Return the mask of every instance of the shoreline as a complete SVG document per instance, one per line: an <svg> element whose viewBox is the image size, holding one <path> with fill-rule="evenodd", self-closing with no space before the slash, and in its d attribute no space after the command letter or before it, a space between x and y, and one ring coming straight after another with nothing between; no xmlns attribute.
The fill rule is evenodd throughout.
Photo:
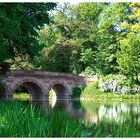
<svg viewBox="0 0 140 140"><path fill-rule="evenodd" d="M81 94L81 98L80 96L79 100L83 101L86 100L91 101L100 100L98 101L105 100L109 100L120 101L129 100L133 101L131 100L136 101L140 101L140 94L131 95L121 94L121 95L109 93L107 94L93 95L92 96L88 95L87 97L85 94L85 96Z"/></svg>
<svg viewBox="0 0 140 140"><path fill-rule="evenodd" d="M140 98L131 98L133 99L129 98L92 98L86 97L82 97L78 99L75 100L86 101L94 101L99 100L97 101L106 100L114 100L118 101L129 100L135 100L136 102L136 100L140 101Z"/></svg>

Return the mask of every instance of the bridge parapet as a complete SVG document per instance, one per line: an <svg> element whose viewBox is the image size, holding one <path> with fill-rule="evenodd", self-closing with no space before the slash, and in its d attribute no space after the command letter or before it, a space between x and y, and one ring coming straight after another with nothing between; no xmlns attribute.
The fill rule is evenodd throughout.
<svg viewBox="0 0 140 140"><path fill-rule="evenodd" d="M6 76L9 77L32 77L46 80L46 81L51 78L52 79L70 80L72 83L72 81L76 83L82 83L87 84L94 81L98 80L98 77L96 76L80 76L72 74L67 73L51 72L39 71L23 70L11 70L11 71L6 73Z"/></svg>
<svg viewBox="0 0 140 140"><path fill-rule="evenodd" d="M53 72L38 71L24 70L11 70L11 71L6 73L6 76L19 77L27 76L30 77L37 77L37 78L39 77L44 79L45 77L45 79L48 78L58 78L62 79L60 78L64 79L63 78L68 80L72 80L76 82L81 82L85 81L87 83L94 81L96 81L98 79L95 75L94 77L88 76L84 77L86 76L79 76L72 74L65 73Z"/></svg>
<svg viewBox="0 0 140 140"><path fill-rule="evenodd" d="M38 71L26 70L11 70L11 71L6 73L7 76L32 76L36 77L40 76L43 77L65 77L70 78L73 77L71 78L75 77L79 77L79 76L72 74L65 73L53 72Z"/></svg>

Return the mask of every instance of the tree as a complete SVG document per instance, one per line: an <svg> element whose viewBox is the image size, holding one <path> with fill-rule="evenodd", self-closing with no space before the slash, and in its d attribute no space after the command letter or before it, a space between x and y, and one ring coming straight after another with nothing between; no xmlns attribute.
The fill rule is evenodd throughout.
<svg viewBox="0 0 140 140"><path fill-rule="evenodd" d="M54 8L54 6L57 4L53 3L7 3L1 3L0 6L0 48L1 46L0 53L0 61L4 61L5 59L12 58L18 55L23 55L27 54L31 57L32 57L37 54L40 49L39 45L35 37L38 35L37 30L41 28L44 24L48 24L50 20L48 11L49 11Z"/></svg>
<svg viewBox="0 0 140 140"><path fill-rule="evenodd" d="M69 72L69 73L73 71L73 64L71 63L75 63L73 59L74 58L76 57L77 53L76 42L70 39L68 40L60 39L62 40L57 40L52 46L48 47L44 47L40 53L40 57L36 57L34 62L35 62L36 67L37 67L42 70L52 71L57 72L55 71L64 72Z"/></svg>
<svg viewBox="0 0 140 140"><path fill-rule="evenodd" d="M99 17L99 22L98 26L97 39L96 38L98 48L97 55L97 67L100 72L100 73L104 74L117 73L119 72L118 67L117 59L116 57L116 53L119 48L119 42L121 35L120 25L121 19L122 21L125 16L125 12L124 14L125 8L125 3L108 3L104 8L102 12Z"/></svg>
<svg viewBox="0 0 140 140"><path fill-rule="evenodd" d="M66 42L70 42L68 46L74 46L72 48L72 52L70 56L70 66L68 72L73 72L78 74L85 70L87 66L92 68L91 69L95 68L92 63L94 63L96 58L95 57L95 53L97 49L96 42L96 35L97 29L98 15L100 14L101 10L101 5L96 3L81 3L78 5L71 5L66 3L62 6L60 5L56 8L57 12L52 16L53 23L39 31L39 37L41 38L37 39L49 49L45 49L48 50L50 49L47 47L55 48L51 46L58 43L60 44L56 46L56 48L62 46L66 45L67 46ZM88 51L89 50L91 50L94 55L90 57L89 57L85 59L89 59L88 62L83 61L83 57L84 57L88 56L84 53ZM63 49L59 49L59 51L63 51ZM58 56L57 55L56 52L54 55ZM69 48L71 51L71 47Z"/></svg>
<svg viewBox="0 0 140 140"><path fill-rule="evenodd" d="M120 39L120 50L118 50L117 63L118 61L120 72L122 73L125 75L126 75L130 82L130 85L133 86L134 84L134 83L138 82L138 74L140 71L140 13L140 4L138 3L127 3L127 10L128 8L126 15L125 20L124 20L120 23L122 32L125 37L123 36L124 37Z"/></svg>
<svg viewBox="0 0 140 140"><path fill-rule="evenodd" d="M117 61L119 65L120 72L125 75L126 75L130 82L130 86L134 85L135 82L138 82L138 74L140 71L140 33L138 34L129 34L127 38L121 42L121 44L120 49L121 49L118 53L118 57Z"/></svg>

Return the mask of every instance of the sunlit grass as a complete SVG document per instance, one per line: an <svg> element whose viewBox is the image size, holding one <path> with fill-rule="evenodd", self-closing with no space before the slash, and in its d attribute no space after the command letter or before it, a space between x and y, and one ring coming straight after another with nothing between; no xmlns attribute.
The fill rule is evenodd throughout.
<svg viewBox="0 0 140 140"><path fill-rule="evenodd" d="M14 93L13 96L14 99L17 100L29 100L31 98L31 94L25 93Z"/></svg>
<svg viewBox="0 0 140 140"><path fill-rule="evenodd" d="M94 95L90 94L81 94L81 97L79 98L83 98L96 99L132 99L136 100L136 99L140 100L140 94L131 95L123 94L118 94L108 93L105 93L101 94L92 94Z"/></svg>
<svg viewBox="0 0 140 140"><path fill-rule="evenodd" d="M140 99L140 93L134 94L116 94L109 92L107 92L105 93L94 87L90 86L88 87L85 88L85 89L81 94L80 98L84 98L95 99Z"/></svg>

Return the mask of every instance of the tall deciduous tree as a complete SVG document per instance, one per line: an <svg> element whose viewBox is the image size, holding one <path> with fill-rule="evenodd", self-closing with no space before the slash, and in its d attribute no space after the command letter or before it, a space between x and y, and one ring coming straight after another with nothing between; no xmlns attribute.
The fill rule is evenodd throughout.
<svg viewBox="0 0 140 140"><path fill-rule="evenodd" d="M104 74L116 73L119 71L117 67L118 67L116 55L116 53L119 48L119 41L121 36L120 23L123 19L125 15L124 10L125 12L125 4L121 3L109 3L109 5L108 3L101 14L100 13L99 20L97 38L98 49L97 58L97 66L100 72Z"/></svg>
<svg viewBox="0 0 140 140"><path fill-rule="evenodd" d="M126 36L122 38L121 37L120 44L120 49L118 52L117 60L119 65L120 72L127 76L128 80L129 79L131 87L135 82L139 81L138 80L138 75L140 72L140 3L127 3L127 11L126 15L125 20L122 21L120 25L121 25L121 27L122 33Z"/></svg>
<svg viewBox="0 0 140 140"><path fill-rule="evenodd" d="M39 46L38 48L38 43L35 38L38 34L37 33L37 29L40 29L44 24L48 24L49 22L49 15L48 11L52 10L56 4L54 3L1 3L0 6L0 54L0 61L4 61L5 59L13 57L17 55L22 55L20 56L27 54L32 57L32 56L36 55L40 48Z"/></svg>
<svg viewBox="0 0 140 140"><path fill-rule="evenodd" d="M94 62L95 58L95 53L97 49L96 42L96 37L98 20L98 16L102 10L101 4L95 3L81 3L78 5L73 5L65 4L62 6L58 6L57 8L57 12L55 13L53 17L53 21L54 21L52 25L46 27L40 31L39 32L40 37L42 37L38 40L47 46L45 47L49 47L53 45L53 43L58 44L54 42L60 42L63 44L55 47L63 46L63 45L68 43L64 43L69 41L69 46L73 46L73 50L70 56L70 60L71 60L70 64L71 66L69 71L74 72L78 74L86 69L86 67L89 67L96 68L91 66L95 66ZM92 57L92 55L84 60L83 59L84 57L88 55L89 51L93 51L90 53L92 53L94 57ZM59 49L59 51L63 51L63 49ZM89 59L88 61L85 60ZM72 45L76 44L75 45L75 46ZM64 42L61 41L63 40ZM72 43L75 42L74 44Z"/></svg>
<svg viewBox="0 0 140 140"><path fill-rule="evenodd" d="M138 73L140 73L140 33L138 34L129 34L127 38L121 42L120 52L119 50L118 54L118 58L117 61L119 65L120 72L125 75L126 75L130 82L129 81L130 85L130 86L134 85L134 83L138 81Z"/></svg>

